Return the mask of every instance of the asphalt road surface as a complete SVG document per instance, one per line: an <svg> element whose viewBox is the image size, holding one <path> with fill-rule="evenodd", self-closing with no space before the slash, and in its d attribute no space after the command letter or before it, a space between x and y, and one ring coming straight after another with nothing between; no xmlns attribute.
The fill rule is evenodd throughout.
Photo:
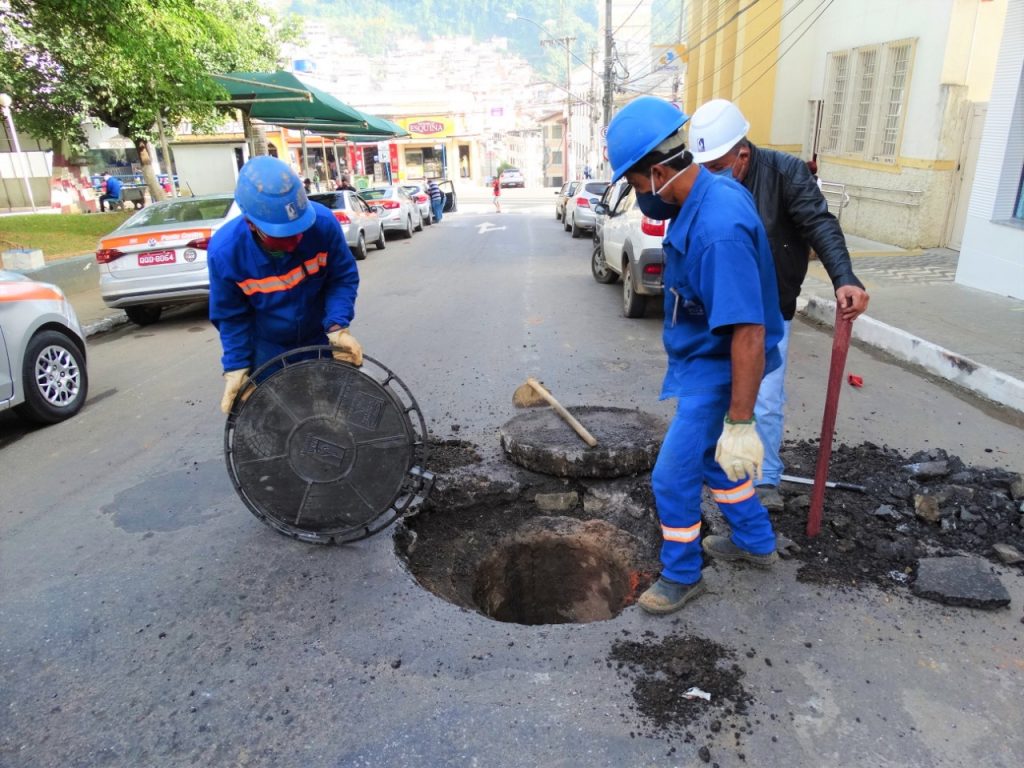
<svg viewBox="0 0 1024 768"><path fill-rule="evenodd" d="M224 470L219 340L201 305L175 310L151 328L125 327L90 342L91 397L81 414L67 423L36 431L0 413L0 765L12 768L91 766L668 766L700 764L696 744L663 738L631 709L630 687L605 658L618 638L692 631L738 650L757 647L757 658L739 657L756 716L739 749L729 732L710 748L720 766L1018 766L1024 764L1021 710L1024 579L1003 576L1014 600L1008 612L958 610L870 590L842 591L796 582L794 562L780 563L771 579L745 569L722 569L710 593L668 620L649 617L633 606L611 621L582 625L524 626L500 623L450 605L420 588L395 555L391 531L346 547L320 547L290 540L261 524L239 501ZM538 376L564 404L637 407L668 418L673 404L656 400L664 368L659 307L638 321L620 316L620 285L600 286L589 276L589 240L572 240L555 220L550 191L504 190L502 215L492 213L486 193L464 196L459 213L360 262L361 289L352 331L370 354L395 371L412 390L435 437L471 440L486 454L497 452L496 428L513 415L511 392L530 375ZM1024 433L1005 416L860 349L852 349L847 370L864 377L864 388L843 390L836 441L881 443L906 451L942 447L972 463L1021 469ZM816 437L820 428L831 337L800 321L794 327L789 378L788 437Z"/></svg>

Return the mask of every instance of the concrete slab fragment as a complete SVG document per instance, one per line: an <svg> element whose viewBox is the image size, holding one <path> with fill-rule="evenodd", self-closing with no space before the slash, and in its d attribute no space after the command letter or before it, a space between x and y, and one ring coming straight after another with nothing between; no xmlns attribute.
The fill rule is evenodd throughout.
<svg viewBox="0 0 1024 768"><path fill-rule="evenodd" d="M988 609L1002 608L1010 604L1010 596L1000 579L991 570L991 566L983 559L977 557L955 556L926 558L919 560L917 577L910 589L918 596L949 605Z"/></svg>

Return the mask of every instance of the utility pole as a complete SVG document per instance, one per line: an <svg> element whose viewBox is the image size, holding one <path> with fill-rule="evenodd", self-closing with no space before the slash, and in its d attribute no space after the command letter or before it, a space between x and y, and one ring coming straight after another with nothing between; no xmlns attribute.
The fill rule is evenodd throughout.
<svg viewBox="0 0 1024 768"><path fill-rule="evenodd" d="M679 60L679 51L681 44L681 40L683 25L683 20L686 4L685 0L680 0L680 11L678 21L676 43L673 60L676 70L673 80L672 91L672 102L678 102L678 98L680 82L680 69L681 63Z"/></svg>
<svg viewBox="0 0 1024 768"><path fill-rule="evenodd" d="M613 0L606 0L605 5L605 57L604 80L603 123L606 129L611 120L613 107L613 64L612 55L613 43L612 20L612 10Z"/></svg>
<svg viewBox="0 0 1024 768"><path fill-rule="evenodd" d="M597 165L595 158L595 128L598 118L596 107L596 96L594 86L594 78L595 74L594 67L597 50L596 47L592 47L590 54L590 85L587 104L588 108L590 132L586 155L586 164L592 171L596 171Z"/></svg>
<svg viewBox="0 0 1024 768"><path fill-rule="evenodd" d="M558 44L564 47L565 51L566 73L566 107L565 118L563 122L563 183L569 180L569 172L570 168L569 155L571 146L569 134L571 120L572 102L571 79L571 43L575 41L575 37L567 36L560 38L553 38L540 41L542 45L551 45Z"/></svg>

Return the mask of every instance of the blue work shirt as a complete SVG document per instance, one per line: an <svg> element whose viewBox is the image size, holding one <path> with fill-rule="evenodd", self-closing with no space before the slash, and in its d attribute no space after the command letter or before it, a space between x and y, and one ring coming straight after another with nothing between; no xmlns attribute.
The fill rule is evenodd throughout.
<svg viewBox="0 0 1024 768"><path fill-rule="evenodd" d="M106 194L116 199L120 199L123 185L121 181L115 177L112 176L106 180Z"/></svg>
<svg viewBox="0 0 1024 768"><path fill-rule="evenodd" d="M222 364L225 371L247 368L254 369L281 353L305 346L327 344L326 331L333 325L348 327L353 318L359 278L355 261L333 214L325 206L311 202L316 214L314 224L305 232L297 249L281 258L272 257L261 248L243 216L234 218L214 234L207 252L210 278L209 317L219 331L223 350Z"/></svg>
<svg viewBox="0 0 1024 768"><path fill-rule="evenodd" d="M662 399L731 386L732 376L731 351L732 325L755 324L765 326L765 374L782 364L777 346L784 334L774 264L767 236L750 194L731 178L716 176L701 168L679 213L672 221L664 239L664 296L665 316L663 340L668 357L668 367L661 395Z"/></svg>

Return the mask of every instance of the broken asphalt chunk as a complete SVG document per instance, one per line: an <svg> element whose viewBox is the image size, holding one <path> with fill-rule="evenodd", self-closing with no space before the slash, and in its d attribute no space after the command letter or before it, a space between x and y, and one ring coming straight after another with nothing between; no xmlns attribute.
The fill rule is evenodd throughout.
<svg viewBox="0 0 1024 768"><path fill-rule="evenodd" d="M986 561L977 557L956 556L924 558L919 561L916 579L911 587L912 592L918 596L948 605L987 609L1001 608L1010 605L1010 595L998 577L991 572L991 568Z"/></svg>

